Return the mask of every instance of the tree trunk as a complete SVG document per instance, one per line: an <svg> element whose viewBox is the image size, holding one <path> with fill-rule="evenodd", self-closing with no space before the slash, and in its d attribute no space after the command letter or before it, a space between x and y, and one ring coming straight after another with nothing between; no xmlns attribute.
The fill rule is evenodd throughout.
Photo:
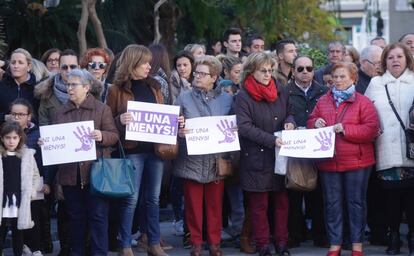
<svg viewBox="0 0 414 256"><path fill-rule="evenodd" d="M164 4L168 0L158 0L156 4L154 6L154 39L153 43L156 44L158 44L160 41L162 36L161 35L159 27L159 18L160 20L159 14L159 10L160 6Z"/></svg>
<svg viewBox="0 0 414 256"><path fill-rule="evenodd" d="M81 57L84 53L85 53L87 48L86 35L86 31L88 20L88 0L82 0L82 8L81 17L79 21L78 32L77 30L77 35L79 46L79 53Z"/></svg>
<svg viewBox="0 0 414 256"><path fill-rule="evenodd" d="M107 45L106 39L103 32L102 24L99 18L98 17L96 10L96 0L89 0L89 5L88 7L90 19L93 25L97 38L98 44L100 48L108 48Z"/></svg>

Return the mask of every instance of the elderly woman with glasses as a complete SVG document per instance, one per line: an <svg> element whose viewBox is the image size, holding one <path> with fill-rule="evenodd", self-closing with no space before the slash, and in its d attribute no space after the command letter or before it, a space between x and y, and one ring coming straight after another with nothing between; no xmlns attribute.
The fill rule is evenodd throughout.
<svg viewBox="0 0 414 256"><path fill-rule="evenodd" d="M362 245L366 222L366 194L371 168L375 164L374 149L374 142L380 131L380 126L377 112L370 99L355 91L355 83L358 77L358 70L355 64L347 62L339 62L332 67L332 74L334 86L329 92L320 98L307 122L307 128L318 128L333 126L333 131L326 135L319 138L324 144L329 143L329 137L335 132L334 157L319 160L317 164L320 174L324 202L325 224L330 246L327 256L340 256L343 239L344 211L349 218L350 239L352 243L352 256L362 256Z"/></svg>
<svg viewBox="0 0 414 256"><path fill-rule="evenodd" d="M222 205L224 186L223 177L217 175L216 170L216 154L196 155L188 155L185 144L185 139L179 139L180 147L179 157L176 160L173 172L175 176L184 179L184 188L185 218L190 234L190 240L192 245L191 256L198 256L202 254L203 234L203 218L206 222L206 238L209 245L210 255L217 256L223 255L220 248L222 221ZM228 94L214 89L217 80L222 70L222 66L219 60L212 56L205 56L197 59L193 73L194 79L193 86L193 90L182 91L178 97L174 104L180 106L181 112L185 118L192 118L210 116L217 116L228 115L231 109L232 101L232 97ZM187 131L181 127L180 133L182 137Z"/></svg>
<svg viewBox="0 0 414 256"><path fill-rule="evenodd" d="M275 136L274 133L283 129L292 129L296 126L288 111L288 91L283 87L272 77L275 62L270 54L262 52L249 55L243 65L242 88L236 96L234 107L237 117L241 147L240 160L241 188L247 192L248 208L251 214L253 235L259 254L263 256L271 256L269 223L268 218L268 203L270 196L274 203L272 215L275 225L272 233L275 240L276 251L280 255L290 255L287 247L288 237L288 198L284 183L285 177L274 173L275 163L275 147L279 147L283 144L281 138Z"/></svg>
<svg viewBox="0 0 414 256"><path fill-rule="evenodd" d="M108 255L108 199L92 194L89 189L91 163L94 161L83 161L59 165L56 179L58 184L62 186L63 193L65 198L66 208L70 221L70 242L71 254L76 255L84 255L89 254L89 252L85 252L85 244L87 229L90 233L90 254L93 255ZM109 147L115 144L118 140L119 136L109 107L102 103L89 93L95 78L86 70L75 69L66 74L67 80L65 85L68 93L68 100L57 111L54 120L55 124L93 120L95 129L88 134L88 140L96 140L97 153L97 157L102 154L107 157L110 157L110 151Z"/></svg>

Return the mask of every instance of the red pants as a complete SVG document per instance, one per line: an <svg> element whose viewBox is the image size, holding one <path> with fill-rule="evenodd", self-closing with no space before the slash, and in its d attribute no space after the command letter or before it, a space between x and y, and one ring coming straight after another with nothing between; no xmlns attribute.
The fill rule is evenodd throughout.
<svg viewBox="0 0 414 256"><path fill-rule="evenodd" d="M188 179L184 181L184 191L185 213L186 223L190 233L190 240L193 245L201 245L203 241L202 233L203 225L203 202L205 209L206 216L207 240L208 244L213 245L219 245L221 240L222 216L222 209L224 185L224 181L218 181L205 184L199 183Z"/></svg>
<svg viewBox="0 0 414 256"><path fill-rule="evenodd" d="M288 197L286 191L282 191L278 192L248 192L248 209L251 213L251 217L253 236L258 249L264 248L270 244L270 231L268 217L268 208L269 196L272 196L274 209L271 216L273 217L274 223L273 235L277 246L286 245L288 240Z"/></svg>

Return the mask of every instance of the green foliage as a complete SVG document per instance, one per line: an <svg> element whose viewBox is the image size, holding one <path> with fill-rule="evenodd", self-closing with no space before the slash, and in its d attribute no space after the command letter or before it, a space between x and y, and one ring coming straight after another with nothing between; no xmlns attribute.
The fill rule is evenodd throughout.
<svg viewBox="0 0 414 256"><path fill-rule="evenodd" d="M328 64L327 56L325 52L319 49L315 48L304 47L300 47L299 49L299 53L302 55L306 55L312 58L314 63L315 69L319 69L319 68Z"/></svg>

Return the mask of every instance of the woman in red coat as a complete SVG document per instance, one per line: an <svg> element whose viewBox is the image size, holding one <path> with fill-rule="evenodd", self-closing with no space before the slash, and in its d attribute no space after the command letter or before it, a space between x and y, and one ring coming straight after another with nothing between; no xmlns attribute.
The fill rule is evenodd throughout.
<svg viewBox="0 0 414 256"><path fill-rule="evenodd" d="M348 210L350 237L352 244L352 256L362 256L362 243L366 221L366 192L371 166L375 164L374 149L374 141L379 132L379 119L375 108L370 100L361 94L355 92L355 83L357 79L357 68L354 64L341 62L333 66L332 71L334 86L327 94L321 97L307 123L308 128L319 128L327 126L333 126L333 130L336 134L334 157L327 159L321 159L317 164L319 169L324 198L325 219L330 246L327 256L335 256L340 255L342 241L344 209ZM320 137L321 144L330 140L326 139L333 134L327 134Z"/></svg>

